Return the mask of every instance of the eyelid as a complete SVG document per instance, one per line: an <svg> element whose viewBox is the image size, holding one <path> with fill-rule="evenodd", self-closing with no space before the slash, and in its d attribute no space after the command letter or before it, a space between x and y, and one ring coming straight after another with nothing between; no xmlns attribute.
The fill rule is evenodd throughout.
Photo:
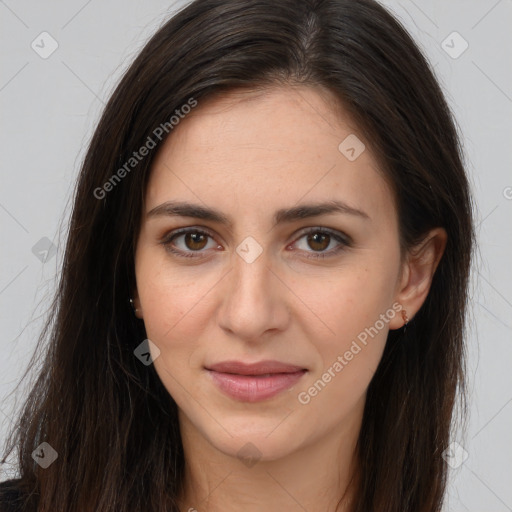
<svg viewBox="0 0 512 512"><path fill-rule="evenodd" d="M311 254L305 258L318 259L336 255L340 251L353 245L353 241L351 237L345 233L331 228L316 226L309 226L301 230L294 236L294 240L286 245L286 247L296 243L298 240L311 233L321 233L329 235L336 240L339 244L337 248L322 252L308 251L302 251ZM184 251L172 248L171 242L176 238L181 235L192 233L204 234L214 240L220 245L216 240L216 236L206 227L188 226L183 228L178 228L160 238L159 243L163 245L166 250L179 256L187 258L202 258L205 251Z"/></svg>
<svg viewBox="0 0 512 512"><path fill-rule="evenodd" d="M305 228L301 231L299 233L297 237L293 243L299 239L303 236L311 233L315 233L319 232L328 234L337 239L340 239L342 243L347 244L345 245L350 246L354 243L351 237L342 231L326 227L314 226Z"/></svg>
<svg viewBox="0 0 512 512"><path fill-rule="evenodd" d="M335 257L348 248L353 246L352 238L341 231L325 227L313 226L301 231L292 243L287 246L294 244L305 236L311 233L320 233L329 235L332 238L339 244L334 248L327 251L300 251L306 254L304 258L312 260L321 260Z"/></svg>
<svg viewBox="0 0 512 512"><path fill-rule="evenodd" d="M166 233L165 235L161 237L160 241L164 241L169 240L181 234L194 233L206 234L212 238L214 238L217 236L208 228L201 226L187 226L182 228L177 228L171 231Z"/></svg>
<svg viewBox="0 0 512 512"><path fill-rule="evenodd" d="M203 234L216 241L216 237L208 228L192 226L186 226L188 227L178 228L167 233L157 241L168 251L179 256L187 258L200 258L203 251L183 251L172 247L172 241L179 236L191 233ZM216 243L220 245L217 241Z"/></svg>

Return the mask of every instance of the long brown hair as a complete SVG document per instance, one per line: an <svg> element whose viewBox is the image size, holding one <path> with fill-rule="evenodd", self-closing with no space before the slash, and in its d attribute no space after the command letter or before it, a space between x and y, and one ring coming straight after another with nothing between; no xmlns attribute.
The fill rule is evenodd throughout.
<svg viewBox="0 0 512 512"><path fill-rule="evenodd" d="M431 227L444 226L449 238L426 301L405 332L391 330L380 365L369 387L358 448L361 471L353 512L432 512L440 510L448 472L441 453L447 447L457 397L464 396L464 331L469 269L474 238L471 199L457 130L448 105L428 63L404 28L374 0L196 0L175 15L156 32L124 75L105 108L85 157L78 180L59 286L40 342L47 340L41 369L9 438L5 458L16 448L22 487L27 495L27 511L177 511L176 499L183 482L184 460L175 404L152 366L144 366L134 355L134 350L146 337L143 322L135 318L128 301L134 285L134 254L147 181L156 150L152 150L117 181L110 181L161 124L169 128L170 117L192 98L199 103L210 96L238 88L255 88L287 83L320 86L333 92L355 120L395 193L403 249L411 248ZM30 455L41 442L48 442L59 455L56 461L43 470Z"/></svg>

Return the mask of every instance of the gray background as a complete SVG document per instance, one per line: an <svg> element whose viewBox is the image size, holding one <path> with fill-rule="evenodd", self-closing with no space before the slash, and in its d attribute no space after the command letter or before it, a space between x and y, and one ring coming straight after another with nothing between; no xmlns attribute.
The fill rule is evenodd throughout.
<svg viewBox="0 0 512 512"><path fill-rule="evenodd" d="M87 144L105 102L121 74L157 27L184 2L142 1L133 0L47 2L0 0L0 74L1 146L0 232L2 243L0 273L1 358L0 363L0 429L2 442L15 411L21 406L28 385L20 386L18 394L11 394L29 362L55 284L61 258L73 184ZM474 264L468 337L471 414L466 435L456 432L454 438L460 445L451 461L456 468L452 473L446 511L512 511L512 446L510 433L512 421L512 348L511 241L512 177L510 173L512 134L511 40L512 0L387 1L383 3L396 13L430 59L458 121L465 146L467 165L477 206L478 257ZM15 472L11 464L0 465L0 481ZM47 31L59 47L50 55L52 40L40 33ZM461 464L462 449L468 458Z"/></svg>

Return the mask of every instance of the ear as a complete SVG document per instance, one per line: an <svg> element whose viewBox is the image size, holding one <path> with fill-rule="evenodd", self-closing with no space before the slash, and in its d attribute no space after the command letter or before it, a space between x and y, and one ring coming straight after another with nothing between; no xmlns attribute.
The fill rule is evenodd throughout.
<svg viewBox="0 0 512 512"><path fill-rule="evenodd" d="M135 289L132 293L131 298L132 296L133 302L133 306L135 309L134 315L138 318L141 319L143 318L143 314L139 297L137 289Z"/></svg>
<svg viewBox="0 0 512 512"><path fill-rule="evenodd" d="M445 249L447 241L447 234L445 230L439 227L429 231L422 241L408 251L397 286L397 291L395 297L395 301L401 304L403 309L406 312L409 322L421 307L428 295L434 274L440 261ZM405 322L402 315L396 315L390 322L390 329L397 329L403 326Z"/></svg>

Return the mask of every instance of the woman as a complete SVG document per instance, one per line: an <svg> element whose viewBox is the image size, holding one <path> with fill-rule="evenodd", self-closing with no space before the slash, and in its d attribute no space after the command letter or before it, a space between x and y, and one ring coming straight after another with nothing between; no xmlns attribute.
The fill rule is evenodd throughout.
<svg viewBox="0 0 512 512"><path fill-rule="evenodd" d="M374 0L261 1L203 0L191 3L160 28L131 65L107 105L87 152L77 187L63 270L53 312L46 329L49 341L46 359L4 456L19 448L20 479L4 484L4 502L22 510L110 511L269 510L427 512L440 511L448 472L442 454L448 444L455 403L463 389L464 323L473 232L470 195L454 121L441 91L425 59L401 25Z"/></svg>

